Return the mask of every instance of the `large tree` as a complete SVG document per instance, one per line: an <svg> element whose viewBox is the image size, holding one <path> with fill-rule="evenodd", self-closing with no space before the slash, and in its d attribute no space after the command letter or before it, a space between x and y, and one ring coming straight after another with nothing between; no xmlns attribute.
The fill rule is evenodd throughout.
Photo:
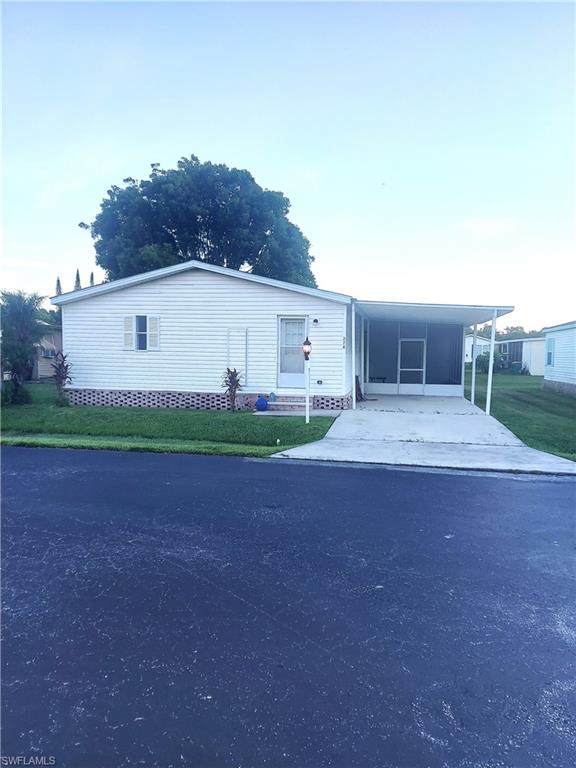
<svg viewBox="0 0 576 768"><path fill-rule="evenodd" d="M1 368L10 372L13 385L12 400L17 403L19 399L19 391L34 363L37 353L37 346L45 331L39 322L38 314L42 298L36 294L27 294L21 291L14 292L4 291L0 294L2 317Z"/></svg>
<svg viewBox="0 0 576 768"><path fill-rule="evenodd" d="M89 229L95 242L96 261L105 271L109 279L116 279L194 259L235 269L245 269L255 274L309 286L315 286L308 241L298 227L287 219L290 203L282 193L266 190L259 186L249 172L211 163L201 163L196 156L180 159L176 169L165 170L153 163L150 178L140 181L130 178L124 179L124 187L112 186L101 204L101 209L90 226L81 222L80 227Z"/></svg>

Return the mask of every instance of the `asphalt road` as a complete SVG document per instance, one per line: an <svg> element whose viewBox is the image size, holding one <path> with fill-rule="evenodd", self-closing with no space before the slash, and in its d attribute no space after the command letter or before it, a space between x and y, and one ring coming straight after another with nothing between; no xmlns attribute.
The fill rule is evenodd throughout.
<svg viewBox="0 0 576 768"><path fill-rule="evenodd" d="M421 768L531 768L576 765L576 485L569 479L485 476L209 457L7 448L3 452L3 756L54 756L59 767L171 766L201 768Z"/></svg>

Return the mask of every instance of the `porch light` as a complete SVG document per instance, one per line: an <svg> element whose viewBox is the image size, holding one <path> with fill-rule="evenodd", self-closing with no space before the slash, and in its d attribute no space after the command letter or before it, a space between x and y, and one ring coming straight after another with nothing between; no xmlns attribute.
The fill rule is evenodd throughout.
<svg viewBox="0 0 576 768"><path fill-rule="evenodd" d="M307 336L303 344L302 348L304 355L305 360L309 360L309 357L311 352L312 346L310 341Z"/></svg>

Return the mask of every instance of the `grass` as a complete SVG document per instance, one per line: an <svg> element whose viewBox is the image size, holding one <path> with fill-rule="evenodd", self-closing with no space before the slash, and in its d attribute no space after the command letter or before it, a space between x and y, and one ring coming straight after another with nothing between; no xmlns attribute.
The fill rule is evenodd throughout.
<svg viewBox="0 0 576 768"><path fill-rule="evenodd" d="M501 422L530 447L551 453L576 461L576 398L542 389L543 377L514 375L498 373L494 375L491 409L491 414ZM487 374L477 374L476 397L476 404L481 407L485 407ZM465 393L469 398L471 374L467 370Z"/></svg>
<svg viewBox="0 0 576 768"><path fill-rule="evenodd" d="M56 447L107 449L135 451L183 452L225 455L268 456L278 451L320 439L324 436L333 421L333 416L315 417L306 426L303 416L255 417L251 412L210 412L186 410L115 407L59 407L55 405L55 390L52 382L28 386L33 401L27 405L4 407L2 415L2 444Z"/></svg>

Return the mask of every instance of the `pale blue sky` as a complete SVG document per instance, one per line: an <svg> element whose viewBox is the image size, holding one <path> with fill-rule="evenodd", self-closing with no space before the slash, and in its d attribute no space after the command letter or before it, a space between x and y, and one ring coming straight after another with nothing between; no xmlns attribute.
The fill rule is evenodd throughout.
<svg viewBox="0 0 576 768"><path fill-rule="evenodd" d="M184 154L249 169L261 185L283 191L292 201L291 217L311 240L319 286L365 298L406 301L515 304L518 310L508 321L534 327L571 320L574 314L574 10L570 4L534 3L207 4L185 3L5 3L3 11L5 234L3 285L51 295L57 273L70 290L77 265L85 282L95 265L91 240L76 224L92 219L107 188L127 176L144 177L153 161L170 168Z"/></svg>

